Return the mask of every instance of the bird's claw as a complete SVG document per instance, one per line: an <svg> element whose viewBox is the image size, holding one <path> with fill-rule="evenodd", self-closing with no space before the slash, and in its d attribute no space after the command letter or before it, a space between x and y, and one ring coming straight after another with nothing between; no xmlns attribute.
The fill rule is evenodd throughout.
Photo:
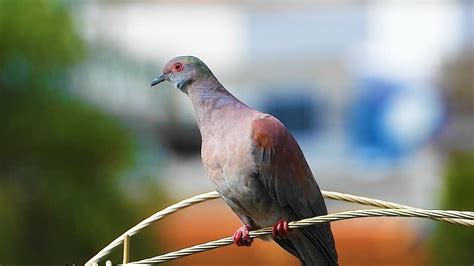
<svg viewBox="0 0 474 266"><path fill-rule="evenodd" d="M288 225L288 221L284 219L280 219L273 225L272 230L272 235L275 237L282 239L286 238L288 234L291 230Z"/></svg>
<svg viewBox="0 0 474 266"><path fill-rule="evenodd" d="M233 238L233 243L237 245L238 246L251 246L253 239L249 237L249 233L250 227L249 225L244 225L241 227L234 233Z"/></svg>

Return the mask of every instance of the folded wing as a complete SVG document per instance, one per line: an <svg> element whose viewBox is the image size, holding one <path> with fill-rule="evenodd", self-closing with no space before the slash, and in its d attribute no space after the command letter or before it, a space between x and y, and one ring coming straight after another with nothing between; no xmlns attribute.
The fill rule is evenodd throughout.
<svg viewBox="0 0 474 266"><path fill-rule="evenodd" d="M320 190L316 182L301 150L296 141L283 124L278 120L272 116L266 115L264 117L254 120L252 124L252 138L254 147L253 154L257 167L260 180L264 185L271 198L279 203L280 206L284 209L288 219L293 221L316 216L327 214L327 210ZM331 265L337 264L337 254L334 241L329 224L321 224L301 229L301 231L310 243L320 251Z"/></svg>

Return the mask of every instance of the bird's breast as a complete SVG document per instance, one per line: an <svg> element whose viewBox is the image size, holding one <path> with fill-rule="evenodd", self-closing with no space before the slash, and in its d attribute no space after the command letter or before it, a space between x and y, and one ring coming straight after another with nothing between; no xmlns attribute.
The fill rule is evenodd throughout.
<svg viewBox="0 0 474 266"><path fill-rule="evenodd" d="M255 171L256 166L252 154L252 147L250 139L250 134L239 133L228 130L222 132L219 134L212 134L203 138L201 154L203 163L211 180L217 185L224 180L228 183L240 183L245 181L246 177L251 176Z"/></svg>
<svg viewBox="0 0 474 266"><path fill-rule="evenodd" d="M210 179L215 185L217 190L228 204L238 215L243 220L242 216L248 216L259 226L267 226L275 221L272 214L276 213L275 208L278 208L267 192L259 179L258 172L252 153L252 147L249 129L247 137L240 132L233 130L233 132L228 131L223 135L214 135L206 139L203 138L202 153L202 160Z"/></svg>

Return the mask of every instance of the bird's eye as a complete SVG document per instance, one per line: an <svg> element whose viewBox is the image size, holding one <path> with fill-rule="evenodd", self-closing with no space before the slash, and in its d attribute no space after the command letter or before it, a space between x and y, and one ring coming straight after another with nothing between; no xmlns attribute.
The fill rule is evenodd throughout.
<svg viewBox="0 0 474 266"><path fill-rule="evenodd" d="M175 72L179 72L183 70L183 65L180 63L176 63L173 67L173 68Z"/></svg>

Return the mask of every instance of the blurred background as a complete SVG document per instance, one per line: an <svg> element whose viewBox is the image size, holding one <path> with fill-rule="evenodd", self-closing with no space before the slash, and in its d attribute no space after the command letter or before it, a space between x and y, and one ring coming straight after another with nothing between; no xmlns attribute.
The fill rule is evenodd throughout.
<svg viewBox="0 0 474 266"><path fill-rule="evenodd" d="M282 120L298 140L322 189L378 198L423 208L474 210L474 1L386 1L118 1L0 0L0 263L83 263L125 230L167 205L196 194L213 190L200 162L200 137L188 98L168 85L150 89L150 80L161 72L163 64L176 55L195 55L204 60L227 89L243 101ZM418 219L370 218L332 223L341 265L472 265L474 261L474 230L458 226ZM241 225L238 219L220 200L213 200L169 216L131 239L131 259L135 260L230 235ZM299 265L296 260L273 243L257 240L251 248L226 247L167 263L173 265ZM361 208L356 205L327 201L330 212ZM121 262L120 248L109 257L115 262Z"/></svg>

